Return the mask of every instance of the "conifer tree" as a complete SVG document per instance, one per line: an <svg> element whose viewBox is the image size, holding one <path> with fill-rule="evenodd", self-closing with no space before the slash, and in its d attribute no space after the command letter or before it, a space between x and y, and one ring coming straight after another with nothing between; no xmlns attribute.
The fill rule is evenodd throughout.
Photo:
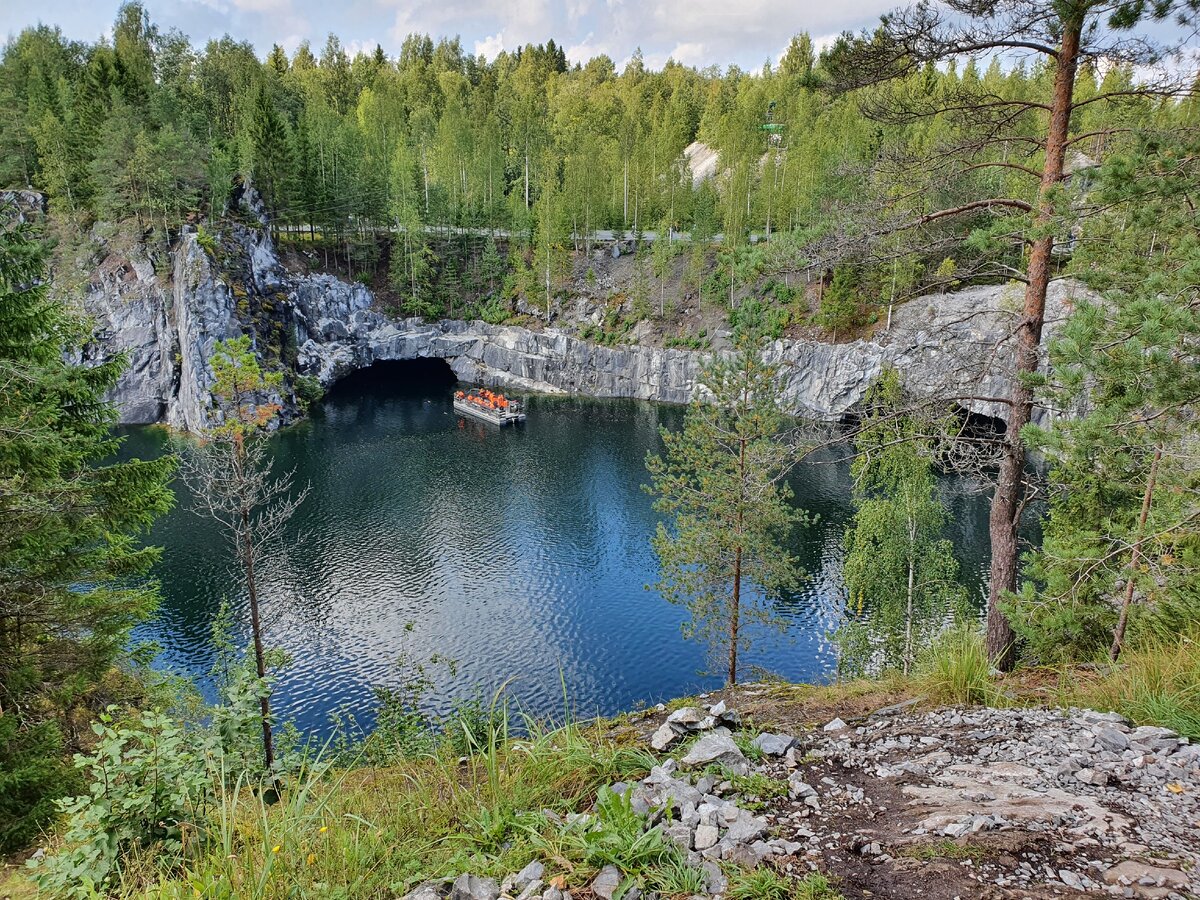
<svg viewBox="0 0 1200 900"><path fill-rule="evenodd" d="M728 357L714 356L701 375L702 392L689 406L681 432L662 431L665 454L647 457L656 509L666 517L651 542L662 566L657 588L668 601L687 607L691 617L684 627L685 635L706 641L715 656L724 651L727 684L737 683L739 652L748 645L747 623L772 623L771 594L795 584L800 573L788 549L790 532L803 516L790 505L791 491L784 480L795 452L783 435L784 419L777 405L780 388L778 371L761 357L762 314L748 303L742 309L735 353Z"/></svg>
<svg viewBox="0 0 1200 900"><path fill-rule="evenodd" d="M1200 400L1200 296L1195 273L1200 270L1200 230L1194 202L1200 183L1194 162L1198 148L1194 136L1152 136L1109 160L1088 200L1106 211L1088 226L1106 235L1103 244L1085 241L1073 264L1100 298L1082 298L1050 349L1051 373L1041 380L1043 395L1065 414L1046 427L1026 429L1026 438L1050 459L1050 500L1042 547L1032 555L1031 580L1013 604L1014 618L1030 658L1039 660L1117 658L1128 640L1169 640L1189 632L1200 618L1200 589L1195 576L1200 560L1200 473L1194 457L1199 434L1194 412Z"/></svg>
<svg viewBox="0 0 1200 900"><path fill-rule="evenodd" d="M77 349L86 335L85 327L47 294L45 251L25 226L0 233L0 518L6 525L0 532L0 848L10 848L30 836L49 818L49 802L67 786L52 761L59 741L58 721L84 700L86 692L113 664L128 654L131 629L154 612L159 592L145 577L160 551L140 545L138 538L174 499L168 486L176 462L169 456L152 461L110 462L121 443L113 432L115 409L102 398L114 387L126 361L120 355L93 367L66 362L66 354Z"/></svg>

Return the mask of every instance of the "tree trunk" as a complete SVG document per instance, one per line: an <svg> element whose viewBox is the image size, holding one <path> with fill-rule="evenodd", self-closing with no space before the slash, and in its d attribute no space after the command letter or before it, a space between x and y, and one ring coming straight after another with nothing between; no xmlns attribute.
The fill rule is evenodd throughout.
<svg viewBox="0 0 1200 900"><path fill-rule="evenodd" d="M241 517L244 537L244 559L250 607L252 635L255 656L256 672L261 683L266 680L265 657L259 611L254 560L254 546L249 517L250 513L249 509L243 508ZM270 720L269 696L264 692L260 699L260 707L265 769L269 775L274 767L273 735Z"/></svg>
<svg viewBox="0 0 1200 900"><path fill-rule="evenodd" d="M1053 234L1041 234L1031 245L1023 313L1018 329L1013 388L998 477L989 517L991 558L987 621L987 650L992 663L1002 670L1010 670L1015 660L1015 633L999 605L1006 595L1016 591L1019 555L1018 530L1024 503L1024 468L1026 459L1021 430L1032 420L1033 392L1026 378L1037 370L1052 256ZM1037 233L1049 227L1054 219L1053 193L1063 176L1074 84L1079 58L1082 21L1078 18L1065 21L1062 41L1058 52L1049 122L1046 139L1046 155L1032 228Z"/></svg>
<svg viewBox="0 0 1200 900"><path fill-rule="evenodd" d="M733 593L730 623L730 639L727 683L733 686L737 681L737 663L740 617L740 599L742 556L742 550L739 546L735 551ZM739 523L742 517L739 512Z"/></svg>
<svg viewBox="0 0 1200 900"><path fill-rule="evenodd" d="M1114 638L1110 651L1110 659L1115 662L1121 651L1127 626L1129 611L1132 604L1135 587L1135 574L1141 557L1148 517L1156 484L1158 469L1162 454L1161 445L1156 447L1149 471L1140 514L1135 542L1131 553L1130 566L1119 619L1114 632Z"/></svg>
<svg viewBox="0 0 1200 900"><path fill-rule="evenodd" d="M909 520L909 545L907 573L907 594L905 632L905 646L903 666L903 675L909 675L912 660L913 641L912 636L914 593L915 559L915 542L916 534L915 521Z"/></svg>
<svg viewBox="0 0 1200 900"><path fill-rule="evenodd" d="M735 685L737 680L737 663L740 617L740 603L743 549L739 544L735 549L732 601L730 615L730 637L728 675L728 685ZM740 488L744 498L745 487L746 449L746 440L743 436L739 442L739 470ZM737 533L740 541L744 520L744 503L739 503L737 519Z"/></svg>

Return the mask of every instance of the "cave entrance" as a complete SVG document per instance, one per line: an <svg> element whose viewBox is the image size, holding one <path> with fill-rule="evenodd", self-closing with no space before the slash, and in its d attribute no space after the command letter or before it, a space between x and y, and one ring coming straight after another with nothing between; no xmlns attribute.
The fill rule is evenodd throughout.
<svg viewBox="0 0 1200 900"><path fill-rule="evenodd" d="M381 360L340 378L331 388L330 395L367 394L421 395L446 392L458 381L447 359L422 357L402 360Z"/></svg>

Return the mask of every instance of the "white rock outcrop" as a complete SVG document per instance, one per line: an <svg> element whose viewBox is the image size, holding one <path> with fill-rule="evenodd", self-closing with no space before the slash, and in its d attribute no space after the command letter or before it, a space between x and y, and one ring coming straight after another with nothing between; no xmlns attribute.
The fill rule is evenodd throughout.
<svg viewBox="0 0 1200 900"><path fill-rule="evenodd" d="M242 237L256 290L281 298L297 346L297 370L328 385L352 371L382 360L444 358L462 381L492 383L508 389L684 403L694 395L705 353L645 346L608 347L591 344L555 328L540 330L462 321L393 320L378 311L368 288L327 275L291 275L284 270L265 231L244 230ZM890 328L871 339L838 344L809 340L777 340L764 353L784 374L783 405L790 414L833 421L853 409L885 366L896 366L910 389L921 395L955 398L973 412L1001 418L1005 406L993 400L1008 395L1013 339L1021 298L1019 286L993 286L925 297L898 307ZM188 431L200 431L210 422L212 373L208 363L215 342L241 332L233 292L191 231L185 231L173 253L172 278L166 283L145 260L119 264L116 271L93 280L84 303L98 323L97 344L88 350L93 359L126 350L131 364L113 395L124 423L164 422ZM1047 329L1050 333L1083 288L1067 281L1051 287Z"/></svg>

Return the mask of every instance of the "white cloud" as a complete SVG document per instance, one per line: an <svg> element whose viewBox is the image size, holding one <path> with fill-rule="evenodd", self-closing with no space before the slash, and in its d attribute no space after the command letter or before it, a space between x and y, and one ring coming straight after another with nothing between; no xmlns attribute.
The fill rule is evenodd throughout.
<svg viewBox="0 0 1200 900"><path fill-rule="evenodd" d="M904 0L687 0L342 0L145 0L152 18L161 25L179 27L198 45L226 33L253 43L264 55L277 40L290 48L304 38L318 48L329 31L338 34L347 46L372 47L378 37L388 53L395 56L409 32L428 33L435 38L460 36L464 45L492 57L501 47L511 50L528 42L541 43L551 38L566 48L571 62L583 62L601 52L616 60L626 60L639 46L648 65L659 65L669 57L697 66L736 64L755 72L766 58L775 59L794 33L803 30L815 35L828 35L873 24L881 13ZM0 33L14 32L40 21L59 24L70 37L91 40L114 19L120 0L39 0L37 4L0 1Z"/></svg>
<svg viewBox="0 0 1200 900"><path fill-rule="evenodd" d="M482 55L489 61L495 59L501 51L505 50L504 34L503 29L495 34L487 37L474 43L474 52L477 56Z"/></svg>

